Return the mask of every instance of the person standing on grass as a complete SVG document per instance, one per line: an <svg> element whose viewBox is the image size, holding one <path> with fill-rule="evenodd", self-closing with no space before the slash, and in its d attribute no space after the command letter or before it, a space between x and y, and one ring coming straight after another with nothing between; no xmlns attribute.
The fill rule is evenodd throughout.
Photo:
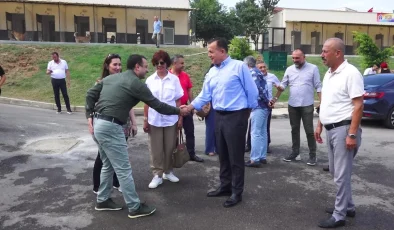
<svg viewBox="0 0 394 230"><path fill-rule="evenodd" d="M357 68L347 62L344 57L345 49L345 44L340 38L330 38L324 42L321 57L323 62L329 69L324 76L319 117L318 123L314 134L316 141L321 144L323 141L321 135L323 127L326 129L326 141L328 149L329 169L334 179L337 189L335 204L334 208L328 207L325 211L333 216L319 222L318 226L322 228L333 228L345 226L346 222L346 217L355 217L356 213L355 209L355 205L352 198L351 179L353 161L361 145L361 140L362 130L360 125L363 114L363 106L364 84L363 77Z"/></svg>
<svg viewBox="0 0 394 230"><path fill-rule="evenodd" d="M3 86L6 80L5 72L3 68L0 66L0 97L1 95L1 90L2 84Z"/></svg>
<svg viewBox="0 0 394 230"><path fill-rule="evenodd" d="M181 85L184 93L180 100L181 105L186 105L193 100L193 95L192 88L193 86L189 76L184 70L184 57L181 55L175 55L172 59L172 67L169 72L177 76L178 76ZM190 113L190 115L183 117L183 128L185 133L186 139L186 145L191 161L204 162L203 159L196 155L195 150L195 141L194 128L193 113Z"/></svg>
<svg viewBox="0 0 394 230"><path fill-rule="evenodd" d="M293 65L289 66L286 70L283 78L276 95L272 100L274 104L288 85L290 91L288 105L288 109L291 128L292 140L292 150L291 154L283 159L284 161L288 162L300 160L300 133L301 119L303 123L307 138L309 150L309 158L306 165L312 166L316 165L316 142L314 139L314 128L313 123L315 90L316 90L320 101L321 82L318 67L305 61L305 53L300 49L295 49L292 54Z"/></svg>
<svg viewBox="0 0 394 230"><path fill-rule="evenodd" d="M88 123L89 132L94 135L98 143L100 154L103 164L99 189L95 209L99 211L116 210L120 210L124 207L115 203L110 197L113 182L112 181L114 171L117 173L122 190L122 194L127 205L129 218L137 218L147 216L152 214L156 211L155 207L149 206L145 203L140 201L139 197L136 191L124 133L122 126L126 123L129 115L129 111L137 104L142 101L160 113L168 115L179 115L186 116L190 111L186 108L179 108L162 103L156 98L152 94L145 84L141 82L148 71L148 63L145 57L138 55L131 55L127 62L127 71L106 77L87 92L85 109Z"/></svg>
<svg viewBox="0 0 394 230"><path fill-rule="evenodd" d="M105 59L103 65L102 75L96 84L103 80L103 79L109 75L120 73L122 69L121 58L118 54L109 54ZM100 157L100 153L98 150L98 154L95 161L93 171L93 192L97 195L100 184L100 176L103 163ZM133 136L137 134L137 130L136 120L135 116L134 109L131 109L129 114L130 114L129 119L127 119L127 123L122 127L125 133L126 143L130 135L130 131L132 130ZM115 172L114 171L113 182L113 187L121 192L120 184ZM97 140L93 137L93 138L97 144Z"/></svg>
<svg viewBox="0 0 394 230"><path fill-rule="evenodd" d="M57 114L61 114L61 110L60 95L59 90L61 90L66 106L68 114L72 114L70 103L68 95L67 90L70 86L70 74L67 62L59 57L59 55L56 51L52 53L52 58L53 60L48 63L46 74L50 75L54 93L55 101L57 108ZM67 84L66 81L66 77L67 79Z"/></svg>

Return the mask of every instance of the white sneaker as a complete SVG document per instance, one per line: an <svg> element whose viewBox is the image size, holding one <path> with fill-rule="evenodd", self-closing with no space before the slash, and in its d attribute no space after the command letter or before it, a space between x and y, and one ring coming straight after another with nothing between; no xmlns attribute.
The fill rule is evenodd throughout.
<svg viewBox="0 0 394 230"><path fill-rule="evenodd" d="M149 188L154 189L152 188L157 188L159 185L163 183L163 179L156 175L154 178L153 176L153 178L149 185Z"/></svg>
<svg viewBox="0 0 394 230"><path fill-rule="evenodd" d="M178 182L179 182L179 178L177 178L171 171L169 174L165 174L164 172L163 177L163 179L168 180L175 183Z"/></svg>
<svg viewBox="0 0 394 230"><path fill-rule="evenodd" d="M294 159L297 161L301 161L302 159L300 154Z"/></svg>

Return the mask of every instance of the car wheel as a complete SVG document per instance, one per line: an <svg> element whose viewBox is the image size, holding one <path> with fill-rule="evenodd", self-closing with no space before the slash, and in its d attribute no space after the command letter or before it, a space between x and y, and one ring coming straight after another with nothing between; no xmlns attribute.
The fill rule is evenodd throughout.
<svg viewBox="0 0 394 230"><path fill-rule="evenodd" d="M394 107L392 108L391 109L388 114L387 117L384 122L386 127L392 129L394 129Z"/></svg>

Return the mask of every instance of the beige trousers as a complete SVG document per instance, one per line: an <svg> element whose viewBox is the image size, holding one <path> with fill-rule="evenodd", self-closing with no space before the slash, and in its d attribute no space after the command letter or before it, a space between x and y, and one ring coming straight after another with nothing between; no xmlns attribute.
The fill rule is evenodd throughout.
<svg viewBox="0 0 394 230"><path fill-rule="evenodd" d="M174 151L176 147L177 133L177 122L175 125L166 127L157 127L150 124L149 141L149 147L151 159L150 166L152 170L154 176L157 175L162 178L163 173L168 173L172 171L173 167L172 156Z"/></svg>

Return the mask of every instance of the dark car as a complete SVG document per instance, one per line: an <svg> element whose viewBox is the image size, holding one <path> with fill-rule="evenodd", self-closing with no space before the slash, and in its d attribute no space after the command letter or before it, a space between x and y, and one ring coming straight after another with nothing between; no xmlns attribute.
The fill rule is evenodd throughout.
<svg viewBox="0 0 394 230"><path fill-rule="evenodd" d="M373 119L382 120L384 124L387 128L394 129L394 74L390 73L386 73L382 74L369 75L364 77L364 88L365 92L364 97L364 106L363 117L365 117Z"/></svg>

